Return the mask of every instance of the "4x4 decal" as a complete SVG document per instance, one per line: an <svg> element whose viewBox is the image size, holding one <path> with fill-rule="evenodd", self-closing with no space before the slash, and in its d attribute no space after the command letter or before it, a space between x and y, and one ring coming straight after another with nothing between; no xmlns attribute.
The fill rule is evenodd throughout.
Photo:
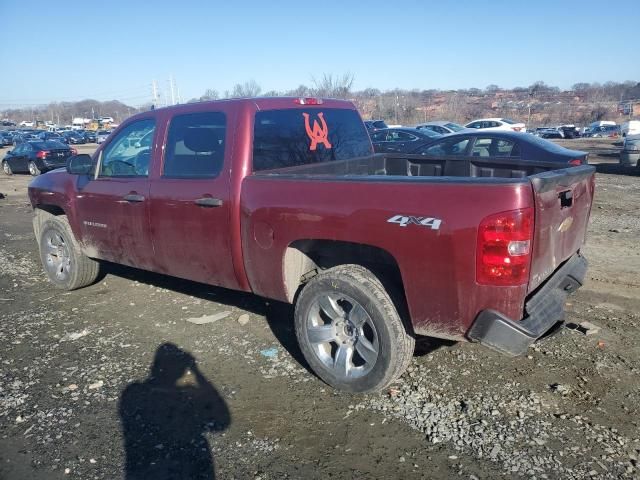
<svg viewBox="0 0 640 480"><path fill-rule="evenodd" d="M386 221L389 223L395 223L403 227L413 224L429 228L433 230L439 230L442 220L437 218L431 217L410 216L398 215L394 215Z"/></svg>

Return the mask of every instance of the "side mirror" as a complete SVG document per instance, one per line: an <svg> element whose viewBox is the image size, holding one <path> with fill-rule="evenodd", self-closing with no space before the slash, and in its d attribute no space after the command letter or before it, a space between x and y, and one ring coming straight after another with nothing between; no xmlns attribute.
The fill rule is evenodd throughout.
<svg viewBox="0 0 640 480"><path fill-rule="evenodd" d="M93 173L94 164L92 159L90 155L86 154L81 154L70 157L67 161L67 165L66 169L69 174L78 175L88 175Z"/></svg>

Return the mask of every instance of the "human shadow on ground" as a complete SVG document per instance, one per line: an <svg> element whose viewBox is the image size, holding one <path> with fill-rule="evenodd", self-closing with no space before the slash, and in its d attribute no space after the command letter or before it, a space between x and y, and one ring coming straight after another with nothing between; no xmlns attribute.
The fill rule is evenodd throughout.
<svg viewBox="0 0 640 480"><path fill-rule="evenodd" d="M209 480L215 478L214 460L205 433L224 431L231 423L230 412L224 400L206 377L200 372L195 359L191 354L170 343L158 346L148 379L129 384L121 395L119 409L123 435L126 459L124 479L129 480L167 480L172 479Z"/></svg>

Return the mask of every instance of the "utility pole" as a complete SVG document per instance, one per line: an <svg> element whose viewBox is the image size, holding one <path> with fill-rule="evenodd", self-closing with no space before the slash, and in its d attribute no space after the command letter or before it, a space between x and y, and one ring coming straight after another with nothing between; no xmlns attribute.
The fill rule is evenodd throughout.
<svg viewBox="0 0 640 480"><path fill-rule="evenodd" d="M172 75L170 75L169 80L171 95L171 104L174 105L175 105L176 101L175 97L174 84L174 80Z"/></svg>
<svg viewBox="0 0 640 480"><path fill-rule="evenodd" d="M157 84L156 79L152 80L152 104L156 107L159 102L158 88Z"/></svg>

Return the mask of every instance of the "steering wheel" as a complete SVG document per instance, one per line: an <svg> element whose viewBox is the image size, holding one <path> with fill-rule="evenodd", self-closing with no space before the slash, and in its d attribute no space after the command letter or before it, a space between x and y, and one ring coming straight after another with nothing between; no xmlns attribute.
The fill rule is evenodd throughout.
<svg viewBox="0 0 640 480"><path fill-rule="evenodd" d="M123 160L112 160L105 168L109 168L111 175L131 175L136 173L136 169L134 164L127 162Z"/></svg>
<svg viewBox="0 0 640 480"><path fill-rule="evenodd" d="M144 176L148 176L148 173L150 161L150 150L147 148L136 155L134 159L134 169L137 175Z"/></svg>

